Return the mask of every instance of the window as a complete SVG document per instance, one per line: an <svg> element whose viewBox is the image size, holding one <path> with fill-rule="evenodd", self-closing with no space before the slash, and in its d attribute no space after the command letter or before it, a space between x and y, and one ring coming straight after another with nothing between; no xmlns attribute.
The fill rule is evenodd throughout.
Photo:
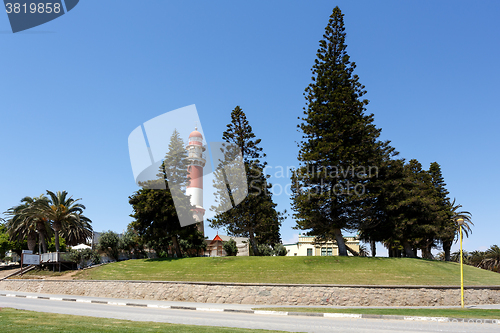
<svg viewBox="0 0 500 333"><path fill-rule="evenodd" d="M327 248L327 256L332 256L332 248Z"/></svg>
<svg viewBox="0 0 500 333"><path fill-rule="evenodd" d="M309 248L307 250L307 256L312 256L313 254L312 255L312 250L313 249Z"/></svg>
<svg viewBox="0 0 500 333"><path fill-rule="evenodd" d="M321 256L326 256L326 248L322 247L321 250Z"/></svg>

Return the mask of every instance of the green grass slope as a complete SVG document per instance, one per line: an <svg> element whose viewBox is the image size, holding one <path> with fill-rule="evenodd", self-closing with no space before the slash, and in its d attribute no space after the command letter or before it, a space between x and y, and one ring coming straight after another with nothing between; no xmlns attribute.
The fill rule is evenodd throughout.
<svg viewBox="0 0 500 333"><path fill-rule="evenodd" d="M114 263L83 271L75 275L74 279L114 280L192 281L267 283L320 284L391 285L460 285L460 265L455 263L406 258L337 257L201 257L199 258L165 259L152 259L131 260ZM464 285L500 285L500 274L464 265Z"/></svg>
<svg viewBox="0 0 500 333"><path fill-rule="evenodd" d="M25 333L34 332L38 333L51 332L79 333L84 332L128 333L159 332L194 333L228 333L232 332L241 333L279 333L284 331L257 330L238 328L203 326L186 325L152 322L142 322L114 319L86 317L63 314L58 314L19 310L8 308L0 308L0 326L2 329L2 333L16 333L21 332Z"/></svg>

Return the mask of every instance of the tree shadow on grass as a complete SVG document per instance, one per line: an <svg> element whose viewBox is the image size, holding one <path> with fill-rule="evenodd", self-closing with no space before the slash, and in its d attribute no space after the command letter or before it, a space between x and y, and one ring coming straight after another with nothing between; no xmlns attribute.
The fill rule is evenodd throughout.
<svg viewBox="0 0 500 333"><path fill-rule="evenodd" d="M171 257L167 257L165 258L149 258L144 261L147 262L161 262L166 261L168 262L181 260L187 258L179 258Z"/></svg>

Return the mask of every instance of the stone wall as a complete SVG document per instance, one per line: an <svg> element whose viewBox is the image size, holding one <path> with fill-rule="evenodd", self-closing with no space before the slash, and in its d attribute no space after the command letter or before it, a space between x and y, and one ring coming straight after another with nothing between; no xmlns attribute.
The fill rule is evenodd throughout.
<svg viewBox="0 0 500 333"><path fill-rule="evenodd" d="M21 279L0 281L0 290L83 296L121 298L195 302L206 303L224 303L274 305L324 305L347 306L440 306L460 305L460 288L455 286L361 286L268 284L234 283L165 282L149 281L118 281L48 280L32 280ZM500 304L500 286L465 287L465 301L466 305L481 304Z"/></svg>

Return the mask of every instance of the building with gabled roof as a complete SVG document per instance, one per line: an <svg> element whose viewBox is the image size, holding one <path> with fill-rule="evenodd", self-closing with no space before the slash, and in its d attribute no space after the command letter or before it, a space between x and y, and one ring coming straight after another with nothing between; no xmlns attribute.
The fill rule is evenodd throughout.
<svg viewBox="0 0 500 333"><path fill-rule="evenodd" d="M236 247L237 245L238 251L237 256L249 256L249 239L245 237L238 237L222 235L217 234L213 240L207 240L207 249L205 252L205 256L215 257L218 256L226 256L227 254L223 248L223 244L228 241L232 239L236 242Z"/></svg>

